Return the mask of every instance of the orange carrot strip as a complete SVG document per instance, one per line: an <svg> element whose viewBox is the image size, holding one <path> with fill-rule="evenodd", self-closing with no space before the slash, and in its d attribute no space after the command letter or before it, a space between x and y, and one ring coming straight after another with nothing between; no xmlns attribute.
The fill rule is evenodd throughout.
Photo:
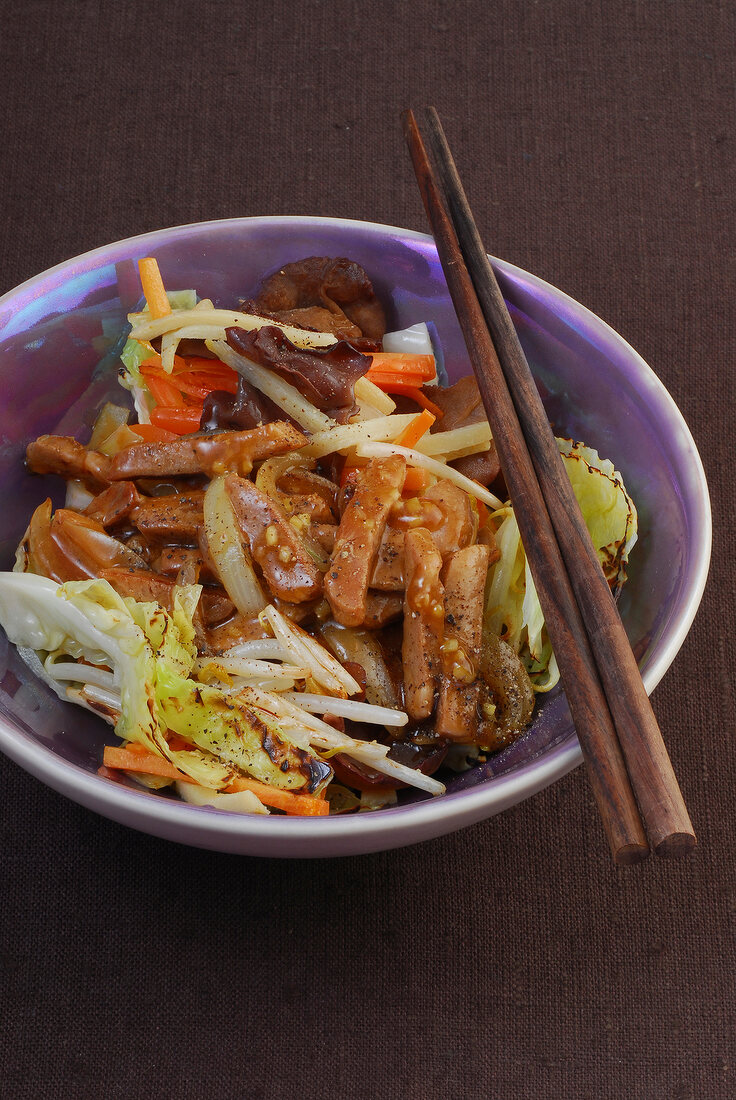
<svg viewBox="0 0 736 1100"><path fill-rule="evenodd" d="M183 407L185 403L182 394L172 383L165 379L157 377L151 373L152 368L148 368L146 373L141 372L146 382L146 384L158 406L166 406Z"/></svg>
<svg viewBox="0 0 736 1100"><path fill-rule="evenodd" d="M145 750L141 751L118 747L106 746L103 753L103 765L109 768L160 776L194 784L195 781L182 773L169 761Z"/></svg>
<svg viewBox="0 0 736 1100"><path fill-rule="evenodd" d="M432 413L425 409L415 417L399 435L395 441L397 445L409 448L413 448L425 433L430 429L436 418Z"/></svg>
<svg viewBox="0 0 736 1100"><path fill-rule="evenodd" d="M178 437L175 433L156 426L152 424L136 424L128 425L131 431L141 437L142 442L168 442Z"/></svg>
<svg viewBox="0 0 736 1100"><path fill-rule="evenodd" d="M263 804L285 811L287 814L305 816L321 816L329 814L329 805L326 799L308 795L299 794L271 787L254 780L238 776L226 789L226 793L234 793L247 790L255 794Z"/></svg>
<svg viewBox="0 0 736 1100"><path fill-rule="evenodd" d="M262 803L284 811L289 814L305 816L322 816L329 813L329 805L325 799L312 796L299 794L270 787L260 782L237 776L226 789L227 794L248 790L255 794ZM103 755L103 765L108 768L160 776L198 785L194 780L180 772L172 763L152 753L125 748L106 746Z"/></svg>
<svg viewBox="0 0 736 1100"><path fill-rule="evenodd" d="M171 309L156 258L148 257L137 261L144 295L152 318L161 318L171 313Z"/></svg>
<svg viewBox="0 0 736 1100"><path fill-rule="evenodd" d="M237 378L237 373L231 368L218 359L208 358L197 356L175 356L175 363L174 370L208 372L221 372L233 375Z"/></svg>
<svg viewBox="0 0 736 1100"><path fill-rule="evenodd" d="M369 371L365 377L379 388L389 393L389 388L393 386L411 386L417 388L424 384L425 379L424 376L418 373L403 372L399 373L394 373L386 371L376 372Z"/></svg>
<svg viewBox="0 0 736 1100"><path fill-rule="evenodd" d="M485 526L489 515L489 510L484 502L476 498L474 503L477 509L479 520L479 527Z"/></svg>
<svg viewBox="0 0 736 1100"><path fill-rule="evenodd" d="M417 492L426 489L429 481L429 475L426 470L416 467L408 467L406 473L403 489L404 492Z"/></svg>
<svg viewBox="0 0 736 1100"><path fill-rule="evenodd" d="M371 366L368 372L369 379L373 380L373 372L394 374L402 377L407 374L417 375L426 381L433 379L436 375L435 356L424 354L392 353L373 353Z"/></svg>
<svg viewBox="0 0 736 1100"><path fill-rule="evenodd" d="M203 399L210 393L216 390L236 394L238 389L237 376L229 377L223 374L191 372L183 372L177 375L176 384L183 393L199 397Z"/></svg>
<svg viewBox="0 0 736 1100"><path fill-rule="evenodd" d="M407 387L403 392L418 404L433 414L436 420L442 419L444 415L444 411L424 394L423 391L417 388Z"/></svg>
<svg viewBox="0 0 736 1100"><path fill-rule="evenodd" d="M178 435L185 435L199 430L202 410L201 406L193 407L164 407L153 408L150 415L152 424Z"/></svg>

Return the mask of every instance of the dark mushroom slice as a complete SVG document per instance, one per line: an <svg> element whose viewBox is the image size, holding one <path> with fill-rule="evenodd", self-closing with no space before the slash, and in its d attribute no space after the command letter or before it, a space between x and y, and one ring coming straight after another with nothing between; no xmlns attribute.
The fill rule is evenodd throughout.
<svg viewBox="0 0 736 1100"><path fill-rule="evenodd" d="M404 599L404 614L402 648L405 706L411 719L421 721L429 717L433 709L435 692L441 668L441 646L443 638L444 612L444 589L440 578L442 559L428 531L419 527L405 534L405 566L406 588Z"/></svg>
<svg viewBox="0 0 736 1100"><path fill-rule="evenodd" d="M338 622L346 626L360 626L365 620L369 584L390 509L399 500L407 467L403 457L393 455L386 458L373 459L358 473L355 490L341 518L329 567L324 582L325 595Z"/></svg>
<svg viewBox="0 0 736 1100"><path fill-rule="evenodd" d="M443 673L440 685L436 721L436 731L440 736L463 743L474 742L478 723L478 708L480 689L478 678L480 664L485 586L489 560L489 549L483 545L474 545L458 551L451 555L444 568L445 610L444 638L441 649Z"/></svg>

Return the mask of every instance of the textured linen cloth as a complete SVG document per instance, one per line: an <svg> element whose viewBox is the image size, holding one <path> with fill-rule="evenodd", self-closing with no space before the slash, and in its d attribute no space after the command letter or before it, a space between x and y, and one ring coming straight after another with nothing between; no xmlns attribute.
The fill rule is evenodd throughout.
<svg viewBox="0 0 736 1100"><path fill-rule="evenodd" d="M1 759L0 1097L15 1098L142 1098L506 1100L517 1097L716 1100L736 1095L734 791L734 314L734 6L714 0L391 2L228 4L207 0L154 4L1 0L0 7L0 292L70 256L119 238L188 221L252 214L320 214L427 228L398 122L402 107L432 102L440 112L488 249L554 283L610 322L651 363L688 420L706 467L714 507L715 551L706 597L687 640L653 700L700 839L693 858L617 871L611 864L582 768L500 817L428 844L367 857L311 862L257 860L194 850L138 834L69 802Z"/></svg>

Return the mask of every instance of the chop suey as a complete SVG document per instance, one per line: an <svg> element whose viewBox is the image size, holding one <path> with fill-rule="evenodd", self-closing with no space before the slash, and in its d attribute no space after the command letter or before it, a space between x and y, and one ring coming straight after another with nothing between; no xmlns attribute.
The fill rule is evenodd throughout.
<svg viewBox="0 0 736 1100"><path fill-rule="evenodd" d="M428 328L420 319L408 329L386 333L385 311L365 270L349 259L312 257L288 264L265 280L255 298L224 309L190 291L166 292L155 259L140 261L144 300L121 352L119 380L131 398L99 409L90 440L45 435L27 445L27 466L38 475L57 475L66 481L65 507L39 502L18 549L14 572L0 574L0 622L30 667L62 698L92 710L114 726L117 744L105 747L99 774L113 781L175 791L186 801L239 812L325 815L391 806L402 788L441 795L446 777L509 745L530 723L536 695L556 685L557 669L474 377L443 386ZM636 534L636 511L614 466L580 443L560 439L560 447L611 587L617 593Z"/></svg>

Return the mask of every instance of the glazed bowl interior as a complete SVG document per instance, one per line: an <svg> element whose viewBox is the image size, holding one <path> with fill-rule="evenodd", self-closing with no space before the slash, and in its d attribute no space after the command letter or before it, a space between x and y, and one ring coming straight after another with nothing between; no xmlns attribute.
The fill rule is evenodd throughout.
<svg viewBox="0 0 736 1100"><path fill-rule="evenodd" d="M0 300L0 494L4 519L0 541L0 569L9 569L33 508L48 495L59 505L64 491L58 481L29 475L22 464L26 442L44 432L86 437L101 402L124 395L116 383L117 359L127 315L141 301L136 260L147 254L157 256L168 289L193 288L226 308L253 294L264 276L287 262L311 255L347 256L363 265L388 309L390 329L426 320L434 329L450 382L469 372L467 356L432 240L421 234L367 223L305 218L253 218L183 226L119 242L67 262L27 282ZM702 595L710 552L710 512L702 467L689 431L669 395L640 357L600 319L548 284L506 263L493 261L556 434L584 440L619 469L639 512L639 535L619 608L649 691L654 688L680 647ZM119 821L173 839L224 850L277 855L336 855L392 847L436 835L489 816L531 794L579 763L580 752L563 695L557 691L539 705L532 726L517 743L450 783L447 795L433 800L410 795L407 804L375 814L312 821L275 817L259 820L181 804L172 799L120 787L95 775L110 730L99 719L57 699L43 684L37 682L0 631L0 748L54 788Z"/></svg>

